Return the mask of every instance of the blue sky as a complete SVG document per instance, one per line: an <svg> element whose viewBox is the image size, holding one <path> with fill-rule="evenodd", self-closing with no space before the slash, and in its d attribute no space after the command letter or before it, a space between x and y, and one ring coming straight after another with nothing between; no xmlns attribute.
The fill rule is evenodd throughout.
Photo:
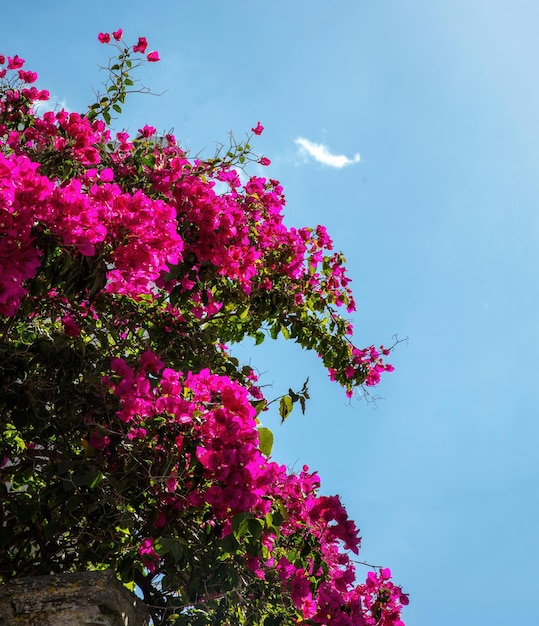
<svg viewBox="0 0 539 626"><path fill-rule="evenodd" d="M306 463L321 474L324 492L340 494L363 534L362 559L389 567L412 599L404 614L407 626L501 625L533 622L539 551L538 516L538 408L539 294L537 283L539 264L539 83L537 79L539 6L534 0L385 0L186 2L181 1L76 3L63 1L21 9L9 2L2 10L3 29L0 53L21 55L40 76L39 84L72 109L84 109L101 79L96 64L106 62L106 50L96 42L96 33L122 27L129 42L144 34L163 61L143 69L144 82L162 97L133 96L120 125L134 132L146 122L176 135L191 151L212 154L231 129L239 140L259 119L267 129L253 147L273 161L265 173L283 182L287 196L287 223L296 226L325 224L348 261L359 309L353 320L359 345L391 343L394 333L409 339L391 356L397 371L384 380L375 406L355 398L351 403L329 382L316 357L283 342L255 350L243 345L239 354L260 369L270 397L302 384L308 374L312 398L305 416L293 414L282 429L273 417L266 420L276 433L275 458L297 468ZM312 144L324 145L330 154L354 161L340 168L318 162L306 149Z"/></svg>

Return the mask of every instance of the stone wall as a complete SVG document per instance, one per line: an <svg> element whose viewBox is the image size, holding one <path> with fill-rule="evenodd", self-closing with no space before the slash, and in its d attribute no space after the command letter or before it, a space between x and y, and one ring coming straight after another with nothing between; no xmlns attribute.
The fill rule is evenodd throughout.
<svg viewBox="0 0 539 626"><path fill-rule="evenodd" d="M148 612L144 604L124 587L110 571L97 571L16 579L6 584L0 586L0 626L148 626L149 622Z"/></svg>

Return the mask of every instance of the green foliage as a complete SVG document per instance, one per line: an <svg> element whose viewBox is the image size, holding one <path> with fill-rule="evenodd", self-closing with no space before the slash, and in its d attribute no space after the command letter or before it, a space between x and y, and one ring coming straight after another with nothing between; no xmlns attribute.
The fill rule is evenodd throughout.
<svg viewBox="0 0 539 626"><path fill-rule="evenodd" d="M276 181L252 178L254 190L230 188L226 215L205 215L221 202L212 185L256 159L248 141L223 148L211 159L190 161L173 138L155 139L149 126L124 149L111 140L106 128L133 88L131 50L118 42L119 55L108 64L108 82L84 116L59 112L51 129L33 114L23 94L16 108L10 88L0 88L0 133L10 130L9 141L0 134L0 165L30 162L33 173L50 183L49 210L36 218L40 196L18 182L13 191L0 170L0 178L15 199L0 210L17 223L30 213L27 241L14 228L1 234L19 256L12 275L18 285L25 253L36 253L14 302L0 301L0 462L0 582L22 576L111 567L126 586L139 589L152 612L155 625L273 626L297 623L304 610L276 566L283 559L305 582L312 603L323 582L331 582L330 565L340 575L348 558L338 552L341 542L353 551L359 542L342 506L334 503L318 520L301 498L326 506L315 498L319 480L312 475L291 476L270 461L275 435L257 419L275 402L283 424L297 405L305 414L309 383L269 401L263 398L252 367L242 365L228 349L248 336L259 346L266 338L290 340L318 354L331 376L348 390L371 382L372 363L350 343L348 322L338 313L338 306L354 307L342 270L343 255L329 254L322 229L287 230L277 216L284 201ZM153 271L150 289L140 288L140 274L123 276L125 290L109 288L128 252L145 272ZM252 255L249 278L224 271L220 259L228 259L232 270L240 252L228 240L244 227L241 253ZM150 244L160 244L169 220L182 253L160 258ZM77 240L103 224L92 224L95 206L100 203L102 222L110 218L114 202L124 209L107 222L106 236ZM218 429L226 421L229 440L244 442L246 462ZM71 192L63 212L54 213L66 188ZM132 212L124 207L141 196L145 201ZM352 610L343 599L336 602L346 616ZM214 386L200 391L206 372ZM198 206L198 199L207 196L214 203ZM166 217L151 221L164 205ZM264 227L267 246L258 244ZM229 238L213 239L227 229ZM83 142L89 154L77 152Z"/></svg>
<svg viewBox="0 0 539 626"><path fill-rule="evenodd" d="M274 436L271 430L265 427L258 427L259 441L259 445L261 452L267 456L270 456L273 448Z"/></svg>

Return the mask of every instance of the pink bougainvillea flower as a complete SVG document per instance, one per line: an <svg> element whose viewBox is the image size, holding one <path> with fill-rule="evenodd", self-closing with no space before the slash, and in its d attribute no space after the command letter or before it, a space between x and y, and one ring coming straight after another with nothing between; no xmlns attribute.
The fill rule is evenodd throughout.
<svg viewBox="0 0 539 626"><path fill-rule="evenodd" d="M4 64L6 60L6 57L4 55L0 55L0 65Z"/></svg>
<svg viewBox="0 0 539 626"><path fill-rule="evenodd" d="M256 135L261 135L264 129L264 128L259 121L257 124L257 126L252 128L252 132Z"/></svg>
<svg viewBox="0 0 539 626"><path fill-rule="evenodd" d="M75 338L79 336L81 332L80 326L74 321L72 317L66 315L62 320L64 331L69 337Z"/></svg>
<svg viewBox="0 0 539 626"><path fill-rule="evenodd" d="M110 443L110 438L107 436L97 431L91 433L89 438L88 443L90 447L96 450L103 450L107 448Z"/></svg>
<svg viewBox="0 0 539 626"><path fill-rule="evenodd" d="M49 92L46 90L38 90L34 87L29 88L21 89L21 95L28 99L32 101L41 100L48 100L50 96Z"/></svg>
<svg viewBox="0 0 539 626"><path fill-rule="evenodd" d="M151 538L145 538L142 542L139 548L139 553L142 558L144 566L151 572L153 573L156 569L159 562L159 556L153 547L155 539Z"/></svg>
<svg viewBox="0 0 539 626"><path fill-rule="evenodd" d="M137 44L133 47L133 52L139 52L143 54L144 54L147 48L148 44L147 39L144 37L139 37Z"/></svg>
<svg viewBox="0 0 539 626"><path fill-rule="evenodd" d="M138 129L138 131L143 138L149 138L153 136L156 132L156 128L148 125L145 125L142 129Z"/></svg>
<svg viewBox="0 0 539 626"><path fill-rule="evenodd" d="M120 41L122 37L123 33L123 31L121 28L111 34L113 35L113 37L116 41Z"/></svg>
<svg viewBox="0 0 539 626"><path fill-rule="evenodd" d="M258 162L262 165L265 166L269 166L271 162L267 157L261 157Z"/></svg>
<svg viewBox="0 0 539 626"><path fill-rule="evenodd" d="M164 362L157 357L151 350L147 350L140 356L140 363L147 371L155 374L161 371L164 367Z"/></svg>
<svg viewBox="0 0 539 626"><path fill-rule="evenodd" d="M18 71L19 77L23 82L24 82L28 84L34 83L37 79L38 76L36 72L21 70Z"/></svg>
<svg viewBox="0 0 539 626"><path fill-rule="evenodd" d="M98 35L98 39L100 43L105 44L110 42L110 34L106 33L101 33L101 31Z"/></svg>
<svg viewBox="0 0 539 626"><path fill-rule="evenodd" d="M159 56L157 51L153 51L149 53L148 52L147 59L150 62L156 62L160 60Z"/></svg>
<svg viewBox="0 0 539 626"><path fill-rule="evenodd" d="M17 55L14 56L16 57L8 57L8 69L11 70L19 69L20 68L24 65L25 61Z"/></svg>
<svg viewBox="0 0 539 626"><path fill-rule="evenodd" d="M114 179L114 171L110 168L105 168L99 173L99 178L101 182L112 182Z"/></svg>
<svg viewBox="0 0 539 626"><path fill-rule="evenodd" d="M117 132L116 134L116 138L119 143L119 149L123 151L130 151L132 147L132 144L128 141L129 137L129 134L125 132Z"/></svg>

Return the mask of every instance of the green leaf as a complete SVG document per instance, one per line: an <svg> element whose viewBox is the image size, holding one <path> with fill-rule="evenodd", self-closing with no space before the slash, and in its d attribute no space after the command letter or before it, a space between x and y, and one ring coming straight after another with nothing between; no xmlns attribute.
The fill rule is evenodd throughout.
<svg viewBox="0 0 539 626"><path fill-rule="evenodd" d="M283 423L288 417L292 411L293 405L292 399L289 395L285 395L280 399L279 413L281 417L281 423Z"/></svg>
<svg viewBox="0 0 539 626"><path fill-rule="evenodd" d="M155 550L158 554L162 556L168 554L170 554L173 560L176 562L180 561L183 555L183 548L180 542L172 538L166 537L161 537L156 540L154 546Z"/></svg>
<svg viewBox="0 0 539 626"><path fill-rule="evenodd" d="M134 573L133 564L134 566L134 559L131 555L127 555L122 557L119 563L117 570L123 583L125 584L133 581Z"/></svg>
<svg viewBox="0 0 539 626"><path fill-rule="evenodd" d="M150 168L153 168L155 164L155 155L154 157L153 153L142 158L141 160L144 164L145 165Z"/></svg>
<svg viewBox="0 0 539 626"><path fill-rule="evenodd" d="M260 451L265 455L269 457L271 454L274 441L274 436L271 430L265 427L258 427L259 443Z"/></svg>
<svg viewBox="0 0 539 626"><path fill-rule="evenodd" d="M267 401L266 400L262 400L253 405L256 411L256 414L257 416L264 410L267 405Z"/></svg>
<svg viewBox="0 0 539 626"><path fill-rule="evenodd" d="M243 513L239 513L235 515L232 521L232 528L234 532L235 533L239 532L240 528L245 522L245 520L250 518L251 517L252 517L251 513L247 512Z"/></svg>
<svg viewBox="0 0 539 626"><path fill-rule="evenodd" d="M261 536L263 527L265 525L263 520L255 519L257 518L253 518L248 520L248 528L250 533L252 537L255 541L259 540Z"/></svg>
<svg viewBox="0 0 539 626"><path fill-rule="evenodd" d="M95 487L101 483L104 478L104 474L103 473L99 471L90 480L88 484L89 489L94 489Z"/></svg>
<svg viewBox="0 0 539 626"><path fill-rule="evenodd" d="M288 392L292 399L293 404L299 400L299 395L294 392L290 387Z"/></svg>
<svg viewBox="0 0 539 626"><path fill-rule="evenodd" d="M222 550L226 553L231 554L235 554L239 548L239 544L237 540L234 535L235 534L230 534L221 540L221 544Z"/></svg>

